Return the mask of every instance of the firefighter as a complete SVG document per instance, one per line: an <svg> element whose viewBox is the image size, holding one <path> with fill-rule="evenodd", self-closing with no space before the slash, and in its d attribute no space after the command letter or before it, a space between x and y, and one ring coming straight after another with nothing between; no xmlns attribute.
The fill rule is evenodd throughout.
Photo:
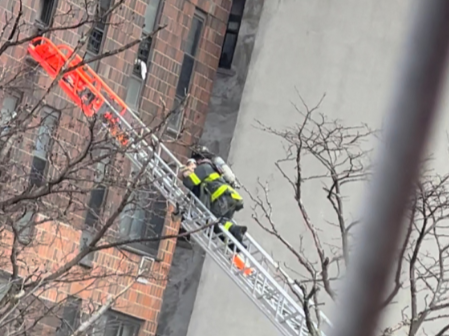
<svg viewBox="0 0 449 336"><path fill-rule="evenodd" d="M243 207L243 199L223 176L220 169L214 163L214 156L202 147L201 150L197 150L192 153L192 158L187 161L186 167L183 171L183 184L197 196L203 203L220 221L223 225L224 229L228 231L242 244L243 237L247 230L247 226L240 226L232 223L232 218L235 212L240 211ZM220 232L217 224L214 229L214 232ZM231 250L234 247L230 246Z"/></svg>

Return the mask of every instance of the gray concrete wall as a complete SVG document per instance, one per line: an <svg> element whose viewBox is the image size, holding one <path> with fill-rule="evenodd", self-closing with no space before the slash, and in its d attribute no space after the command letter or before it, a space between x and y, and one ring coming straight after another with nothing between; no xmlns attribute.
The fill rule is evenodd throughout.
<svg viewBox="0 0 449 336"><path fill-rule="evenodd" d="M301 122L301 117L293 108L292 103L301 104L296 89L310 106L315 105L324 93L328 94L321 107L322 112L331 117L337 117L348 123L367 122L373 129L381 126L392 85L411 0L346 0L342 1L320 0L270 0L264 4L246 81L242 82L246 75L245 65L232 77L221 76L216 85L216 92L207 121L209 127L205 132L205 139L218 139L211 148L221 153L225 153L231 140L229 160L241 182L254 194L257 189L257 178L270 182L270 194L274 209L273 218L282 234L290 238L293 245L299 248L299 237L305 230L294 202L290 187L272 164L285 155L282 143L276 138L255 128L256 120L279 129ZM187 336L203 336L213 334L217 336L246 335L270 336L278 334L276 330L240 291L210 260L206 258ZM247 206L235 218L249 227L251 234L278 260L286 262L294 269L300 269L299 265L277 240L267 234L251 220L251 204L247 201ZM331 240L334 233L326 229L325 222L330 212L319 185L311 185L304 190L303 197L313 220L322 231L323 239ZM434 164L437 168L448 168L446 135L447 113L436 126L431 148L436 154ZM362 190L360 186L350 191L351 197L347 203L347 214L356 218ZM244 39L239 38L240 50L235 62L248 63L248 55L244 50ZM400 313L390 312L387 323L394 323ZM247 1L256 11L261 9L259 1ZM247 22L246 28L253 32L257 26ZM304 249L310 251L310 240L304 242ZM250 22L259 21L254 16L246 15ZM446 96L443 109L447 111L448 101ZM244 86L242 101L238 102L242 88ZM247 39L252 45L253 37L251 33ZM398 301L405 300L406 295L400 295ZM317 167L312 165L307 170L312 171Z"/></svg>

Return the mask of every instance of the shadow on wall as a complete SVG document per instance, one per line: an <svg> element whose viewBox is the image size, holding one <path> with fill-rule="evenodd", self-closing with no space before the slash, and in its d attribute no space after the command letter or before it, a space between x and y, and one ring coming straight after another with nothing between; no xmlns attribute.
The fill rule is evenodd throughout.
<svg viewBox="0 0 449 336"><path fill-rule="evenodd" d="M180 336L187 335L187 332L193 307L201 274L202 267L205 254L199 246L195 244L184 248L185 242L182 246L177 246L174 253L172 265L169 275L169 282L164 293L163 300L164 309L160 313L156 336Z"/></svg>

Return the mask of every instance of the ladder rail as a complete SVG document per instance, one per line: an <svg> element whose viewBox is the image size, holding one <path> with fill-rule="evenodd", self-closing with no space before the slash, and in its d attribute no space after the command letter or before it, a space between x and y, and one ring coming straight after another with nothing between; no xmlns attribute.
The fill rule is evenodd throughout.
<svg viewBox="0 0 449 336"><path fill-rule="evenodd" d="M290 277L274 260L271 256L271 255L266 252L255 239L248 234L247 233L247 237L249 241L250 241L252 245L257 246L259 252L263 254L265 259L270 262L272 266L277 267L294 290L302 297L304 297L304 294L302 290ZM334 327L332 323L326 315L320 310L320 316L330 327Z"/></svg>
<svg viewBox="0 0 449 336"><path fill-rule="evenodd" d="M143 122L102 80L88 65L66 73L59 82L66 92L88 117L96 114L100 116L113 115L112 125L103 120L103 125L121 145L128 146L132 151L126 151L126 156L140 168L147 162L146 173L155 186L171 204L186 207L185 219L181 223L186 230L192 230L218 220L207 207L189 190L184 187L179 177L179 172L182 165L175 155L169 150ZM305 323L305 315L301 305L287 291L294 289L297 294L302 295L302 291L250 234L245 234L245 241L249 242L247 251L234 237L219 224L220 231L215 234L212 227L192 234L193 238L270 320L284 336L301 335L307 330ZM34 40L29 45L29 52L54 79L74 51L67 46L55 46L49 39L39 38L42 43L48 43L41 56L35 49ZM228 256L230 243L234 245L233 256L238 248L247 263L254 272L249 277L241 270L233 271L233 264ZM70 65L76 64L82 59L76 54ZM91 99L85 100L84 91L88 88ZM321 317L331 326L326 316L320 311ZM217 243L219 236L224 236L225 242ZM126 143L117 135L126 134ZM52 64L47 64L44 56L51 58ZM80 91L79 82L86 86ZM120 111L110 103L112 102L119 107ZM48 55L48 50L56 53ZM251 247L256 250L250 254ZM60 51L67 50L67 55ZM104 91L108 97L104 97Z"/></svg>
<svg viewBox="0 0 449 336"><path fill-rule="evenodd" d="M288 303L294 307L302 317L304 317L303 309L291 297L272 277L258 262L228 231L224 230L222 225L220 224L220 229L225 236L237 246L253 267L257 268L269 282L270 286L287 299ZM189 195L195 204L196 209L202 208L202 210L213 222L218 220L190 190L186 190L188 194L180 195L178 199L182 203L188 203L187 195ZM274 261L264 249L247 233L246 235L248 240L262 253L266 260L270 262L271 266L275 267L282 272L290 284L294 283L282 269ZM160 155L153 151L155 157L159 162L162 165L167 169L167 173L172 175L172 179L169 179L165 176L161 175L159 176L167 187L170 188L172 180L179 180L177 175L160 156ZM176 157L170 152L166 146L159 142L157 138L155 139L162 152L167 153L179 169L182 165ZM131 126L122 115L117 115L125 125L132 130ZM327 323L329 321L325 315L320 311L321 315ZM135 118L139 118L131 111L128 112ZM297 285L295 286L299 293L303 293ZM166 198L175 205L173 200L169 197ZM142 127L149 131L147 127L142 123ZM142 162L134 161L142 166ZM131 159L135 159L132 155ZM209 251L206 247L205 251ZM179 191L181 190L178 185ZM146 144L146 142L141 143Z"/></svg>

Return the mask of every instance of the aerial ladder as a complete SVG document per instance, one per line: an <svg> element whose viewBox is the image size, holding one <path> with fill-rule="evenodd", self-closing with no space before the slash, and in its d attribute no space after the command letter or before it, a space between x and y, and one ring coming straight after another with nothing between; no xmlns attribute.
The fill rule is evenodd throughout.
<svg viewBox="0 0 449 336"><path fill-rule="evenodd" d="M99 117L113 138L121 145L131 149L127 153L128 158L141 169L146 164L146 173L154 185L170 203L183 209L182 227L187 231L193 231L204 226L204 230L195 232L191 236L264 314L275 325L282 335L287 336L299 335L304 336L308 335L303 304L303 294L300 288L260 245L247 233L244 239L245 248L220 225L220 232L215 233L210 223L217 223L217 218L188 190L184 187L178 177L182 165L171 152L88 65L77 66L84 60L67 45L55 45L50 39L39 37L31 41L28 47L28 52L53 79L57 79L60 87L83 112L88 118ZM321 326L332 327L331 323L324 314L320 313ZM142 134L148 135L149 141Z"/></svg>

